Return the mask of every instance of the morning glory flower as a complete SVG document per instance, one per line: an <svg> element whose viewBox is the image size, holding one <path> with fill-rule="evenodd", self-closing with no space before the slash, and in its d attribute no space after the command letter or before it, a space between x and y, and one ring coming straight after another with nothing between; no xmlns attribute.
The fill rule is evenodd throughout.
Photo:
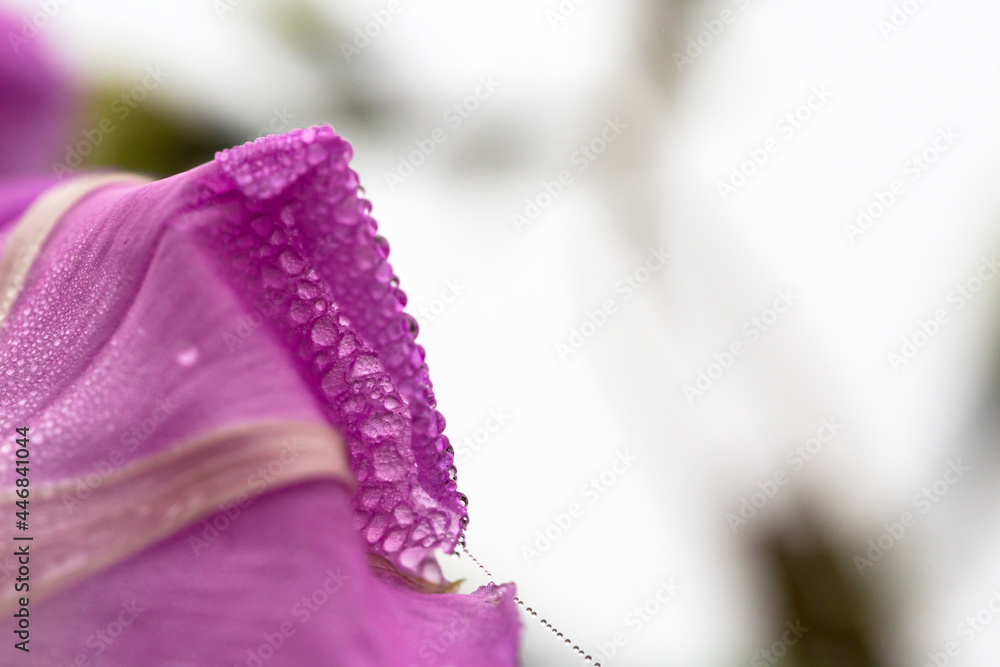
<svg viewBox="0 0 1000 667"><path fill-rule="evenodd" d="M5 648L5 664L114 665L515 665L520 629L512 585L489 584L463 596L442 575L434 553L453 551L467 522L466 499L456 489L452 455L411 316L368 202L360 196L350 145L326 125L270 136L217 154L212 162L160 181L116 172L0 182L0 480L9 517L2 522L4 538L30 537L30 591L15 592L9 561L0 561L0 604L6 614L30 610L30 653ZM19 477L31 480L26 528L13 521Z"/></svg>

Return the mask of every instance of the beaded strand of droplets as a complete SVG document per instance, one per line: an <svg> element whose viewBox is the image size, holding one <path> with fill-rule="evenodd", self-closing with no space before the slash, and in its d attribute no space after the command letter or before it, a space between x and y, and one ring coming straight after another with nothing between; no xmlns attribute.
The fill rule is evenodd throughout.
<svg viewBox="0 0 1000 667"><path fill-rule="evenodd" d="M592 664L596 667L601 667L601 662L593 662L592 657L585 652L580 646L573 643L572 640L566 637L544 618L540 618L537 612L531 606L525 606L523 601L515 595L514 600L527 613L539 620L540 623L554 634L557 639L561 639L566 646L570 648L576 653L588 664ZM493 576L481 562L470 553L466 547L464 534L459 537L458 543L458 547L462 553L466 555L491 581L495 580ZM459 551L454 554L459 556Z"/></svg>

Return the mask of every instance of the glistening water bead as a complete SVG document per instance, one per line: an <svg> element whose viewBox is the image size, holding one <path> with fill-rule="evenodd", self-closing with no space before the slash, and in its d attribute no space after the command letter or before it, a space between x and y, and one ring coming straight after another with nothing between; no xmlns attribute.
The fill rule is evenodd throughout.
<svg viewBox="0 0 1000 667"><path fill-rule="evenodd" d="M494 579L493 575L466 549L464 535L461 535L458 542L460 549L492 582ZM592 657L588 655L577 645L573 645L570 639L566 638L563 643L568 647L572 645L572 650L575 652L588 663L592 663L596 667L601 667L601 663L593 661ZM538 612L529 607L525 607L524 601L516 596L513 599L517 605L523 608L525 612L529 614L533 617L538 618ZM565 636L543 618L542 617L539 621L543 626L553 631L557 638L561 638Z"/></svg>

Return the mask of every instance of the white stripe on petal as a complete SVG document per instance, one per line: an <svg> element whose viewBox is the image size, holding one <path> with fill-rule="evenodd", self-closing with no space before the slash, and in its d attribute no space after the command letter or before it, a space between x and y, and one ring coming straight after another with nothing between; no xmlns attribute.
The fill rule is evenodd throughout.
<svg viewBox="0 0 1000 667"><path fill-rule="evenodd" d="M346 445L340 434L326 424L299 422L276 422L235 427L189 441L156 455L127 464L102 479L95 487L79 478L31 485L29 531L16 534L12 521L2 523L0 537L7 545L30 547L32 601L110 566L219 510L222 505L251 501L264 493L309 480L326 479L339 480L354 488L355 482L348 465ZM12 585L0 588L0 614L16 609L17 596ZM17 499L13 487L0 494L0 506L13 508ZM13 537L32 536L32 541L13 541ZM88 489L91 494L81 498L78 489Z"/></svg>
<svg viewBox="0 0 1000 667"><path fill-rule="evenodd" d="M151 181L148 177L125 173L102 173L85 175L53 186L40 195L24 213L15 225L0 254L0 326L5 319L21 290L26 276L45 241L63 215L78 202L98 189L111 185L143 185Z"/></svg>

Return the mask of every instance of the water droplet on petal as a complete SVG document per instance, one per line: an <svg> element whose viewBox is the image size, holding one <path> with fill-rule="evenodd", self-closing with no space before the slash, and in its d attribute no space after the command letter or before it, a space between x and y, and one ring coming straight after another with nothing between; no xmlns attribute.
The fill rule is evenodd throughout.
<svg viewBox="0 0 1000 667"><path fill-rule="evenodd" d="M296 275L302 272L305 267L305 262L299 254L293 250L286 250L279 256L279 260L283 269L291 275Z"/></svg>
<svg viewBox="0 0 1000 667"><path fill-rule="evenodd" d="M311 331L311 339L316 345L325 346L333 344L336 340L336 333L333 324L329 320L324 318L315 323Z"/></svg>
<svg viewBox="0 0 1000 667"><path fill-rule="evenodd" d="M388 241L384 237L380 235L376 235L374 239L379 252L382 258L384 259L388 257L390 248Z"/></svg>
<svg viewBox="0 0 1000 667"><path fill-rule="evenodd" d="M189 346L181 350L176 356L176 361L180 366L189 367L197 363L199 356L199 351L197 347L193 346Z"/></svg>
<svg viewBox="0 0 1000 667"><path fill-rule="evenodd" d="M309 165L314 166L322 162L326 159L327 155L326 151L321 144L311 144L306 151L306 161Z"/></svg>
<svg viewBox="0 0 1000 667"><path fill-rule="evenodd" d="M306 302L299 300L294 300L289 307L289 314L292 320L299 324L303 324L311 320L314 316L313 310Z"/></svg>
<svg viewBox="0 0 1000 667"><path fill-rule="evenodd" d="M378 252L375 248L368 246L361 246L356 249L354 255L355 262L360 270L366 270L370 269L375 265L379 258Z"/></svg>
<svg viewBox="0 0 1000 667"><path fill-rule="evenodd" d="M357 348L357 340L353 333L348 332L341 341L337 352L338 356L342 358L347 356Z"/></svg>
<svg viewBox="0 0 1000 667"><path fill-rule="evenodd" d="M357 223L361 220L363 215L362 206L359 200L353 197L347 197L336 206L334 210L334 220L339 223L345 225L353 225Z"/></svg>
<svg viewBox="0 0 1000 667"><path fill-rule="evenodd" d="M351 367L349 377L352 379L357 379L378 373L381 368L376 357L368 354L363 354L358 356Z"/></svg>
<svg viewBox="0 0 1000 667"><path fill-rule="evenodd" d="M304 280L299 282L296 286L298 296L304 299L311 299L316 297L319 293L319 287L315 284Z"/></svg>
<svg viewBox="0 0 1000 667"><path fill-rule="evenodd" d="M392 277L392 270L390 265L386 262L382 262L375 268L374 277L381 283L388 283Z"/></svg>
<svg viewBox="0 0 1000 667"><path fill-rule="evenodd" d="M415 318L407 313L402 313L402 320L404 328L404 331L414 338L419 334L419 326Z"/></svg>
<svg viewBox="0 0 1000 667"><path fill-rule="evenodd" d="M397 530L390 533L385 539L383 543L383 548L386 553L395 553L402 547L406 538L406 532L401 530Z"/></svg>
<svg viewBox="0 0 1000 667"><path fill-rule="evenodd" d="M322 382L322 390L329 396L334 396L338 393L342 386L342 377L336 366L324 375Z"/></svg>

